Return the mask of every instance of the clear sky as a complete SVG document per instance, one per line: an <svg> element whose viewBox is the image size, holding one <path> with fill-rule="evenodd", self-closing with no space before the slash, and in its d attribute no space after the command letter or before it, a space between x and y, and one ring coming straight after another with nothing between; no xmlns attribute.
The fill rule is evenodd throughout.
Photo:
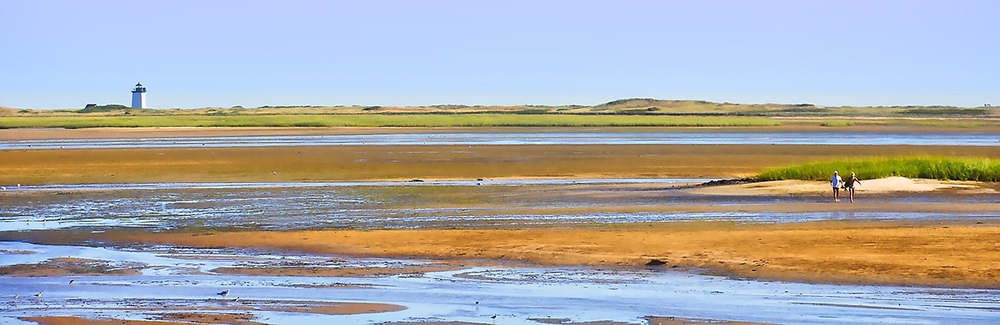
<svg viewBox="0 0 1000 325"><path fill-rule="evenodd" d="M23 108L82 108L86 103L130 105L130 88L140 81L148 88L148 106L155 108L184 108L279 105L365 105L406 106L444 104L495 105L533 104L546 105L580 104L589 106L621 98L697 99L720 102L840 105L1000 105L1000 1L627 1L430 1L205 1L74 1L38 1L0 2L0 106Z"/></svg>

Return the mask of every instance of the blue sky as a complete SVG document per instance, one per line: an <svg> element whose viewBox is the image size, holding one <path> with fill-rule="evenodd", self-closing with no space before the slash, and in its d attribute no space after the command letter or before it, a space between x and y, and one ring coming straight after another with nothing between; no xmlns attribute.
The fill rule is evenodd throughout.
<svg viewBox="0 0 1000 325"><path fill-rule="evenodd" d="M642 97L750 103L812 103L820 105L949 105L969 107L1000 103L1000 1L422 1L39 1L0 2L0 106L23 108L81 108L86 104L130 103L130 88L138 81L148 87L148 104L155 108L183 108L279 105L364 105L403 106L443 104L498 105L532 104L547 105L579 104L592 105L623 98Z"/></svg>

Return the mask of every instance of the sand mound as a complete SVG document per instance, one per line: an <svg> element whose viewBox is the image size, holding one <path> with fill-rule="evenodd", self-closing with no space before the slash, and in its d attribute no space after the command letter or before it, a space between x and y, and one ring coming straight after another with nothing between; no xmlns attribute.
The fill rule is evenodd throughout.
<svg viewBox="0 0 1000 325"><path fill-rule="evenodd" d="M717 186L694 189L690 190L696 194L718 195L803 195L826 194L832 190L828 182L789 180L733 185ZM924 179L911 179L903 177L890 177L863 181L855 187L858 192L871 193L919 192L929 192L946 189L957 189L975 191L995 191L982 188L973 182L944 181Z"/></svg>

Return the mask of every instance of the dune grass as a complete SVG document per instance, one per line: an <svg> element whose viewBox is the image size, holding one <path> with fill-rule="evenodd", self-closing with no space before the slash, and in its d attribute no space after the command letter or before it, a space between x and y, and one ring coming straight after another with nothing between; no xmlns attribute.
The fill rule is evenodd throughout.
<svg viewBox="0 0 1000 325"><path fill-rule="evenodd" d="M910 178L919 178L945 180L1000 182L1000 160L992 160L987 158L927 157L905 157L901 158L866 158L839 160L768 169L763 171L753 179L757 181L787 180L791 179L804 180L828 180L835 170L847 175L851 172L855 172L860 179L871 179L898 176Z"/></svg>
<svg viewBox="0 0 1000 325"><path fill-rule="evenodd" d="M772 119L756 117L657 116L534 114L529 115L509 114L413 114L391 115L370 114L366 115L344 114L340 115L166 115L154 116L51 116L29 117L0 117L0 128L82 128L105 127L469 127L492 126L775 126L781 123Z"/></svg>

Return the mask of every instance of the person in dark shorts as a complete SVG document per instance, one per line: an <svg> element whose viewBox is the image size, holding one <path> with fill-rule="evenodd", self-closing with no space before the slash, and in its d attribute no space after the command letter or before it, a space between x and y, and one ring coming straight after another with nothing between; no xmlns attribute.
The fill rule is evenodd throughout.
<svg viewBox="0 0 1000 325"><path fill-rule="evenodd" d="M855 186L861 184L860 180L856 176L855 172L852 172L850 177L844 181L844 185L845 189L849 192L850 202L854 203L855 193Z"/></svg>

